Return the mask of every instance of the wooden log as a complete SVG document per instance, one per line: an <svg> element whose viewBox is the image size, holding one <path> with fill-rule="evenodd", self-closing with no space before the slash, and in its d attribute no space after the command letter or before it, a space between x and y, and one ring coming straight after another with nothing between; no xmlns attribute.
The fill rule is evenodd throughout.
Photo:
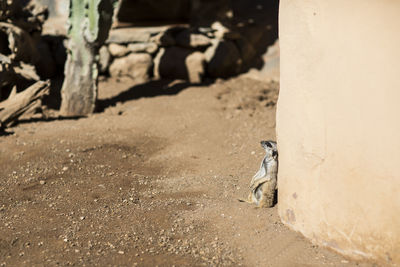
<svg viewBox="0 0 400 267"><path fill-rule="evenodd" d="M12 93L8 99L0 103L0 127L4 128L9 126L17 120L22 115L29 110L32 110L32 107L36 106L40 103L42 98L49 93L50 81L38 81L23 91L19 93Z"/></svg>
<svg viewBox="0 0 400 267"><path fill-rule="evenodd" d="M32 65L27 64L23 62L13 62L10 58L0 54L0 101L4 100L1 95L8 90L14 86L20 91L25 88L26 88L35 82L40 80L40 78L36 72L35 67ZM8 95L4 95L5 98Z"/></svg>

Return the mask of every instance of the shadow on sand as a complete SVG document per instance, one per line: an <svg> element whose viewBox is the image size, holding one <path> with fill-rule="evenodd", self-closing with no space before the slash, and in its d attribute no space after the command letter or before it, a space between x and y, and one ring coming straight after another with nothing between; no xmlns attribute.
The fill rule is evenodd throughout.
<svg viewBox="0 0 400 267"><path fill-rule="evenodd" d="M199 84L195 84L185 81L172 82L174 80L168 80L164 79L162 80L158 80L150 81L146 83L133 86L117 95L117 96L106 99L101 99L97 101L96 108L95 112L100 113L104 111L108 107L114 106L118 103L123 103L127 101L133 100L145 97L152 97L164 95L175 95L187 88L193 86L206 86L214 82L212 80Z"/></svg>

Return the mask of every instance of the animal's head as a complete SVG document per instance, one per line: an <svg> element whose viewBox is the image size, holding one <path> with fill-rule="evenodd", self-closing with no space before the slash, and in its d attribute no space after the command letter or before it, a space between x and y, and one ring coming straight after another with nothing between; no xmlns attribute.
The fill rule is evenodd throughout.
<svg viewBox="0 0 400 267"><path fill-rule="evenodd" d="M267 155L272 158L276 159L278 156L277 146L276 142L272 141L261 141L261 145L265 150Z"/></svg>

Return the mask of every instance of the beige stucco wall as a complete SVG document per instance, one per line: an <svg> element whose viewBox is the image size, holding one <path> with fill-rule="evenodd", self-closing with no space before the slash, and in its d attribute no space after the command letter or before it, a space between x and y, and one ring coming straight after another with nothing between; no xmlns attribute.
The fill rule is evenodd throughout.
<svg viewBox="0 0 400 267"><path fill-rule="evenodd" d="M318 243L327 245L347 255L371 258L381 262L400 264L400 0L281 0L280 16L281 85L277 116L277 137L280 161L278 182L279 192L278 205L281 218L288 225Z"/></svg>

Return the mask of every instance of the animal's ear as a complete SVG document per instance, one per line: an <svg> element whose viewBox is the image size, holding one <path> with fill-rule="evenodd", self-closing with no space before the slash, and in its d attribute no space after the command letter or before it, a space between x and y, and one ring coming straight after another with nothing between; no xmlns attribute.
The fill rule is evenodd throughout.
<svg viewBox="0 0 400 267"><path fill-rule="evenodd" d="M267 145L268 142L266 141L261 141L260 143L263 148L265 149Z"/></svg>
<svg viewBox="0 0 400 267"><path fill-rule="evenodd" d="M261 146L265 149L269 148L268 149L276 150L276 143L273 141L261 141L260 144L261 142Z"/></svg>
<svg viewBox="0 0 400 267"><path fill-rule="evenodd" d="M272 157L275 158L279 157L278 156L278 152L277 151L273 151L272 153Z"/></svg>

